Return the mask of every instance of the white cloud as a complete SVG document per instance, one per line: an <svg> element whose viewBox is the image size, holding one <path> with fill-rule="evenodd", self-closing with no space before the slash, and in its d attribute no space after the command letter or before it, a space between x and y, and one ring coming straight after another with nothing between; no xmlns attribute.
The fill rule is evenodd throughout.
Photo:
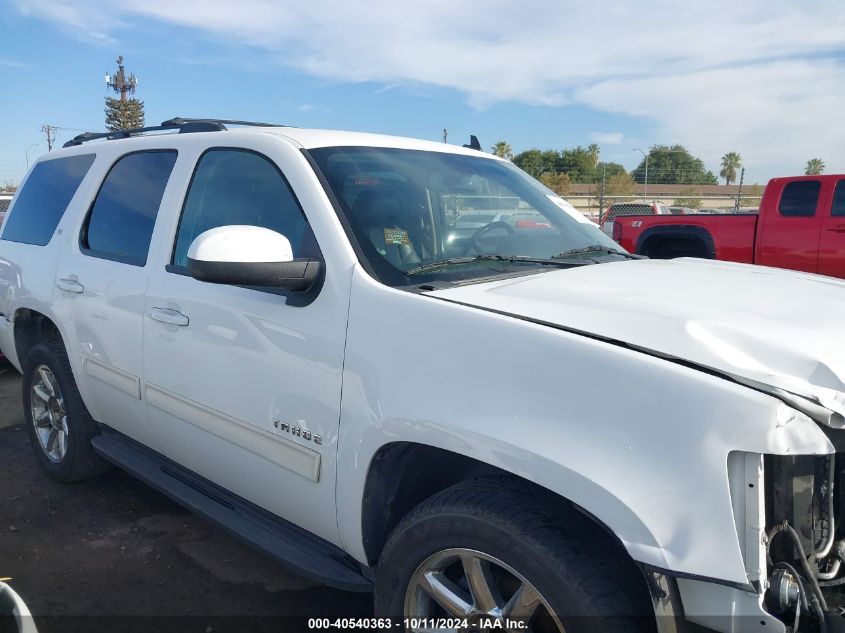
<svg viewBox="0 0 845 633"><path fill-rule="evenodd" d="M365 5L339 0L280 1L272 0L241 0L234 11L230 3L207 0L17 0L20 11L59 24L79 36L107 42L136 19L144 18L198 30L216 37L222 45L250 46L266 52L275 62L336 81L373 81L388 85L430 85L460 90L476 108L506 101L553 105L583 102L596 109L641 117L660 132L658 141L680 142L711 157L726 151L741 151L749 164L803 164L810 155L820 155L830 167L845 159L845 119L830 114L841 105L845 67L845 3L839 0L796 3L792 0L717 0L681 3L662 0L635 3L526 0L517 4L508 0L430 0L418 2L372 0Z"/></svg>
<svg viewBox="0 0 845 633"><path fill-rule="evenodd" d="M630 115L654 119L657 123L657 135L653 143L681 142L713 168L719 164L721 155L728 151L739 151L750 175L786 175L800 173L809 158L823 157L829 173L845 172L845 128L841 114L845 96L845 65L834 59L813 59L775 62L665 76L659 82L651 78L609 79L577 91L577 99L595 107Z"/></svg>
<svg viewBox="0 0 845 633"><path fill-rule="evenodd" d="M312 105L307 103L303 103L297 107L297 110L304 113L312 111L316 108Z"/></svg>
<svg viewBox="0 0 845 633"><path fill-rule="evenodd" d="M5 58L0 57L0 66L4 67L13 68L24 68L28 67L28 64L16 60Z"/></svg>
<svg viewBox="0 0 845 633"><path fill-rule="evenodd" d="M613 145L620 144L623 140L624 136L622 132L593 132L590 136L590 138L600 144Z"/></svg>

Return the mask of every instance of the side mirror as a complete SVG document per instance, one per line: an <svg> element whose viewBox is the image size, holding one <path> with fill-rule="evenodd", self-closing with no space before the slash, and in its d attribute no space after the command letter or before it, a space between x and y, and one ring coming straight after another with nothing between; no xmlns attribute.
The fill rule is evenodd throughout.
<svg viewBox="0 0 845 633"><path fill-rule="evenodd" d="M195 238L187 253L188 271L191 276L202 281L221 284L283 288L300 292L307 291L319 278L322 273L322 261L312 258L294 259L290 242L286 237L267 228L243 225L220 226L204 232Z"/></svg>

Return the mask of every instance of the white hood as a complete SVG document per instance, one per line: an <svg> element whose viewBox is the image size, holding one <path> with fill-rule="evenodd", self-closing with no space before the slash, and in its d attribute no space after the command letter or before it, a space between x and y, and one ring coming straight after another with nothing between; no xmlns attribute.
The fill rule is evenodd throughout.
<svg viewBox="0 0 845 633"><path fill-rule="evenodd" d="M427 294L610 339L663 356L680 359L726 374L746 384L772 392L828 424L845 427L845 282L837 279L764 267L694 259L626 261L600 264L436 291Z"/></svg>

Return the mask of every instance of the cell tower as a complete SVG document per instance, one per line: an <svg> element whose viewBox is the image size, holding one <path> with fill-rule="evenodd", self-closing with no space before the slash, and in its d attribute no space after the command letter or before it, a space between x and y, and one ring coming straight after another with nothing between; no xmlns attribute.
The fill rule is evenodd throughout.
<svg viewBox="0 0 845 633"><path fill-rule="evenodd" d="M105 74L105 84L116 93L120 93L120 101L125 103L128 99L128 95L134 95L137 86L139 82L136 76L132 73L127 77L125 71L123 58L121 54L116 61L118 68L117 72L113 75Z"/></svg>

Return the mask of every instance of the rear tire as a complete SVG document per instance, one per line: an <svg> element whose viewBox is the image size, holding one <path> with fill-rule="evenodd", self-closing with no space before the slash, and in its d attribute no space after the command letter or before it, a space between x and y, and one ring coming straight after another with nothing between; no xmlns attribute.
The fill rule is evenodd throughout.
<svg viewBox="0 0 845 633"><path fill-rule="evenodd" d="M568 520L566 515L552 511L553 501L538 498L536 490L504 480L483 480L458 484L421 503L400 522L386 543L378 567L375 588L375 613L382 617L458 617L460 606L472 604L472 611L499 614L504 617L513 612L515 592L540 597L523 610L529 614L529 630L604 633L641 633L655 631L655 619L643 578L632 564L609 547L607 538L597 537L595 526L583 519ZM492 590L488 592L476 578L483 577ZM438 593L445 586L445 597Z"/></svg>
<svg viewBox="0 0 845 633"><path fill-rule="evenodd" d="M96 453L90 442L100 429L86 408L76 385L62 341L53 339L39 342L33 346L22 363L22 390L26 427L36 456L44 472L52 479L62 482L74 482L94 477L110 470L111 466Z"/></svg>

